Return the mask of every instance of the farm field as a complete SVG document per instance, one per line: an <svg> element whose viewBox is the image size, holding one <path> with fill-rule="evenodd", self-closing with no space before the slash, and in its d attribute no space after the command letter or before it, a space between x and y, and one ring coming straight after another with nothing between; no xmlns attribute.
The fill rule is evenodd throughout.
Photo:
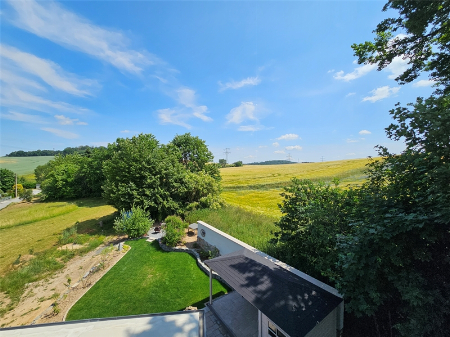
<svg viewBox="0 0 450 337"><path fill-rule="evenodd" d="M106 274L72 307L67 316L67 320L71 320L132 315L176 311L182 310L191 305L202 309L209 296L209 277L198 267L194 258L186 253L162 251L156 240L150 243L142 239L135 241L129 241L125 243L131 246L131 250ZM228 292L226 288L214 278L213 283L213 292L216 297Z"/></svg>
<svg viewBox="0 0 450 337"><path fill-rule="evenodd" d="M234 167L221 169L223 191L221 195L226 202L231 205L238 206L244 209L274 218L279 218L281 214L277 205L283 200L279 193L283 192L283 187L288 185L290 180L294 177L319 181L331 182L334 177L340 178L341 186L343 187L361 184L365 178L364 171L369 159L359 159L312 163L287 164L283 165L246 165L242 167Z"/></svg>
<svg viewBox="0 0 450 337"><path fill-rule="evenodd" d="M19 175L34 175L34 170L37 166L45 164L55 157L51 156L35 156L33 157L0 157L0 168L5 168L10 170L14 172Z"/></svg>
<svg viewBox="0 0 450 337"><path fill-rule="evenodd" d="M113 206L107 205L105 201L101 199L94 198L92 199L83 199L67 202L25 203L13 204L0 211L0 275L4 274L6 267L16 260L19 254L26 255L31 248L36 252L42 251L50 248L56 243L61 232L65 229L73 226L78 220L80 228L87 228L102 219L112 216L116 210Z"/></svg>

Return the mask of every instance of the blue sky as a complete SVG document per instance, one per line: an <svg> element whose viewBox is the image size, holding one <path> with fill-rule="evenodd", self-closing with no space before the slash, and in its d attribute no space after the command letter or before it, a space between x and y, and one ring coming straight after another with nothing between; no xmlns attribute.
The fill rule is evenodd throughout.
<svg viewBox="0 0 450 337"><path fill-rule="evenodd" d="M392 121L389 112L397 101L405 104L432 92L431 82L425 77L400 87L393 79L405 69L407 60L397 59L386 69L380 72L372 65L357 65L350 45L373 39L373 30L382 19L396 13L382 13L383 1L214 2L128 1L78 1L72 2L0 1L1 61L1 135L0 156L18 150L57 149L81 145L105 145L120 137L128 137L140 133L153 133L161 143L167 143L177 134L188 132L205 140L217 160L224 157L224 148L230 148L229 162L240 160L247 162L291 158L296 161L340 160L376 155L374 145L385 145L395 152L401 151L402 143L388 141L383 130Z"/></svg>

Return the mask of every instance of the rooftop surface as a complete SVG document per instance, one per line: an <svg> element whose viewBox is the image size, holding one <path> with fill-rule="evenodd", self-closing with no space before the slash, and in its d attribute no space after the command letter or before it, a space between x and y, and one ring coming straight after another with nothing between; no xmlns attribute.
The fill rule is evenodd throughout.
<svg viewBox="0 0 450 337"><path fill-rule="evenodd" d="M265 258L246 249L243 249L205 262L209 267L220 275L226 282L249 302L292 337L303 337L342 302L341 298L325 290Z"/></svg>

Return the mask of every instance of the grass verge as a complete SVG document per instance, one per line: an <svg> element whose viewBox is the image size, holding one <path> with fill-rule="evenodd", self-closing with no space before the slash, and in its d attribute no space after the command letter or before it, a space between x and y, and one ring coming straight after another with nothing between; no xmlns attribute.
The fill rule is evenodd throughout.
<svg viewBox="0 0 450 337"><path fill-rule="evenodd" d="M162 251L156 241L150 243L145 240L140 240L126 242L133 248L107 273L72 307L67 316L67 320L73 320L164 312L179 311L190 305L202 308L209 297L209 277L199 269L194 258L187 253L169 252ZM216 280L213 280L213 295L218 296L227 292L226 288Z"/></svg>

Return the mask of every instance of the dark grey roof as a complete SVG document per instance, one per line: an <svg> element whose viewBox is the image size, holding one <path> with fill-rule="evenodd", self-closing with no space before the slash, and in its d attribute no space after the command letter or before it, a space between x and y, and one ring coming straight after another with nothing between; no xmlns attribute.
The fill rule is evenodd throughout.
<svg viewBox="0 0 450 337"><path fill-rule="evenodd" d="M246 249L205 261L208 266L217 273L232 287L241 295L264 314L272 321L292 337L303 337L343 301L343 299L327 291L265 258Z"/></svg>

